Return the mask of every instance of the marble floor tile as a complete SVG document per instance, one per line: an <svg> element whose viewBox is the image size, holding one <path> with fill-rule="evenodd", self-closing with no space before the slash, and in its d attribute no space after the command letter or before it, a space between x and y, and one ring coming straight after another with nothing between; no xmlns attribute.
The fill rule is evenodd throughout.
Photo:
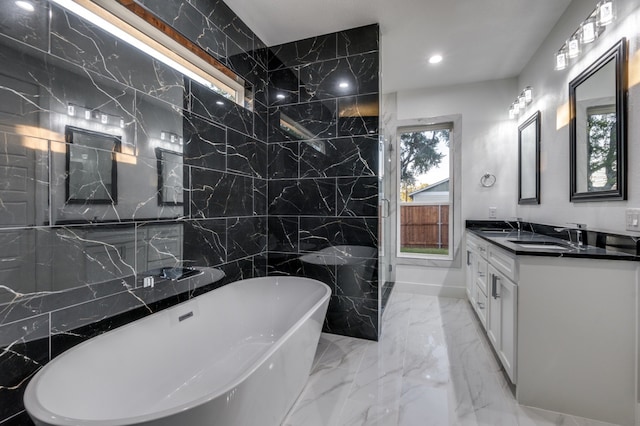
<svg viewBox="0 0 640 426"><path fill-rule="evenodd" d="M375 342L371 342L366 340L340 336L335 336L327 335L326 338L329 342L318 362L315 366L313 372L319 369L336 368L346 369L352 372L356 372L360 365L365 352L370 347L375 347Z"/></svg>
<svg viewBox="0 0 640 426"><path fill-rule="evenodd" d="M578 417L573 417L572 419L576 424L578 426L617 426L612 424L584 418Z"/></svg>
<svg viewBox="0 0 640 426"><path fill-rule="evenodd" d="M302 393L290 411L283 423L286 426L324 426L335 425L339 418L343 406L348 396L355 374L344 369L336 368L326 368L318 371L310 375L309 379Z"/></svg>
<svg viewBox="0 0 640 426"><path fill-rule="evenodd" d="M416 381L409 379L403 381L399 412L398 426L413 426L417 425L432 426L449 426L451 422L449 417L448 400L447 388L429 386L420 381Z"/></svg>
<svg viewBox="0 0 640 426"><path fill-rule="evenodd" d="M376 342L322 333L310 377L305 388L284 422L284 426L535 426L615 426L608 424L528 407L517 404L507 379L477 318L466 300L443 298L394 292L390 297L381 326L381 337Z"/></svg>
<svg viewBox="0 0 640 426"><path fill-rule="evenodd" d="M348 399L343 408L342 414L337 424L339 426L378 426L397 425L399 412L399 399L389 404L372 404L356 400Z"/></svg>

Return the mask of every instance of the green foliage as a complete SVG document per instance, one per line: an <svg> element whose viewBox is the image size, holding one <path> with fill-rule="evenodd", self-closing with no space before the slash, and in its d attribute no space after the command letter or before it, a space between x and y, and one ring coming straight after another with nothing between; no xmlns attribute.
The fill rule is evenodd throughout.
<svg viewBox="0 0 640 426"><path fill-rule="evenodd" d="M592 114L588 116L588 170L588 190L606 190L615 189L617 181L617 164L616 160L617 156L616 129L615 113L606 114ZM594 187L594 174L603 171L606 179L605 184Z"/></svg>
<svg viewBox="0 0 640 426"><path fill-rule="evenodd" d="M408 197L409 189L415 187L417 176L428 172L431 168L439 166L444 155L435 149L442 140L449 144L449 130L437 130L435 131L429 131L405 133L401 134L400 139L400 153L401 189L404 196L404 200L408 202Z"/></svg>
<svg viewBox="0 0 640 426"><path fill-rule="evenodd" d="M404 253L425 254L442 255L448 255L448 248L417 248L401 247L401 252Z"/></svg>

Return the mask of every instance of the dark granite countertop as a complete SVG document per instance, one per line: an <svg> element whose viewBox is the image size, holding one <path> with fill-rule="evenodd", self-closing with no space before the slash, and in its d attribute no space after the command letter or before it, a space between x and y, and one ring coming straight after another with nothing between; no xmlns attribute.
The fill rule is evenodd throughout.
<svg viewBox="0 0 640 426"><path fill-rule="evenodd" d="M573 241L569 241L569 233L564 231L558 232L554 226L523 222L519 223L521 231L517 231L517 222L501 221L467 221L467 231L515 255L601 259L633 261L639 261L637 237L587 230L582 231L583 246L579 246Z"/></svg>

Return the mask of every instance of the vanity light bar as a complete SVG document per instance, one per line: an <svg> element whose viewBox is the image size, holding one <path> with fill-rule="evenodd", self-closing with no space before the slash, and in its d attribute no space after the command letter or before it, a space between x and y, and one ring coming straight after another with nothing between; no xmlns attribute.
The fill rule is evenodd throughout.
<svg viewBox="0 0 640 426"><path fill-rule="evenodd" d="M509 118L514 119L518 117L524 110L533 100L533 90L531 86L526 86L523 90L514 101L511 105L509 109Z"/></svg>
<svg viewBox="0 0 640 426"><path fill-rule="evenodd" d="M118 2L112 1L70 0L51 0L56 4L96 25L121 40L147 54L191 79L241 104L244 98L244 83L230 77L219 71L195 54L189 51L134 14Z"/></svg>
<svg viewBox="0 0 640 426"><path fill-rule="evenodd" d="M582 51L582 46L592 43L604 32L605 28L613 22L615 18L615 9L613 0L601 0L585 21L584 20L558 51L555 55L555 70L563 70L567 68L569 64L569 59L574 59L578 57Z"/></svg>
<svg viewBox="0 0 640 426"><path fill-rule="evenodd" d="M123 117L103 112L98 109L87 108L73 103L67 103L67 115L71 117L81 117L88 121L94 121L99 122L104 125L109 125L122 128L125 128L125 122Z"/></svg>

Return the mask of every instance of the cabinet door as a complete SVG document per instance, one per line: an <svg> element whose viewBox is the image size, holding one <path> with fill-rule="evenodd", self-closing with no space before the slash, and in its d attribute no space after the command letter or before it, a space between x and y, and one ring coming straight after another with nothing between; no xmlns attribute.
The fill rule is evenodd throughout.
<svg viewBox="0 0 640 426"><path fill-rule="evenodd" d="M466 285L467 295L469 299L472 304L474 303L474 290L475 270L474 270L476 262L475 263L476 254L473 250L467 249L466 254Z"/></svg>
<svg viewBox="0 0 640 426"><path fill-rule="evenodd" d="M517 286L494 267L489 265L489 283L487 328L487 332L489 339L493 345L509 377L514 384L516 383L516 345L517 339L516 335L517 325Z"/></svg>
<svg viewBox="0 0 640 426"><path fill-rule="evenodd" d="M479 318L480 322L486 330L487 316L487 297L477 285L474 288L474 295L475 293L473 304L474 304L474 308Z"/></svg>
<svg viewBox="0 0 640 426"><path fill-rule="evenodd" d="M502 276L500 272L490 264L488 270L488 304L487 327L487 334L496 351L499 352L501 331L501 302L499 292L499 282Z"/></svg>
<svg viewBox="0 0 640 426"><path fill-rule="evenodd" d="M516 382L516 377L517 319L517 285L507 279L498 279L501 310L500 345L499 355L509 377L514 385Z"/></svg>

